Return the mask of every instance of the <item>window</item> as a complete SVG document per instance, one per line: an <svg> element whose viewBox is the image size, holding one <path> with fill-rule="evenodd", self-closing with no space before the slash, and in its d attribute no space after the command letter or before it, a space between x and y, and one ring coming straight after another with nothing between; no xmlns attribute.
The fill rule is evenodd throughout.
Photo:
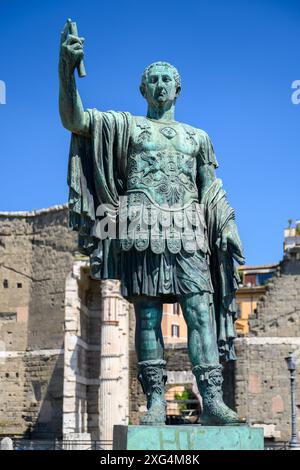
<svg viewBox="0 0 300 470"><path fill-rule="evenodd" d="M258 273L257 276L257 285L265 285L272 276L273 278L274 272L269 272L267 273Z"/></svg>
<svg viewBox="0 0 300 470"><path fill-rule="evenodd" d="M256 285L256 273L248 273L244 275L244 285L248 287L252 287Z"/></svg>
<svg viewBox="0 0 300 470"><path fill-rule="evenodd" d="M22 283L17 283L17 288L22 288Z"/></svg>
<svg viewBox="0 0 300 470"><path fill-rule="evenodd" d="M171 325L171 335L172 337L176 337L179 338L179 331L180 333L179 325L173 325L175 324Z"/></svg>
<svg viewBox="0 0 300 470"><path fill-rule="evenodd" d="M6 288L8 288L8 280L6 279L4 279L3 283L3 287Z"/></svg>
<svg viewBox="0 0 300 470"><path fill-rule="evenodd" d="M174 303L173 306L173 315L180 315L180 307L179 303Z"/></svg>

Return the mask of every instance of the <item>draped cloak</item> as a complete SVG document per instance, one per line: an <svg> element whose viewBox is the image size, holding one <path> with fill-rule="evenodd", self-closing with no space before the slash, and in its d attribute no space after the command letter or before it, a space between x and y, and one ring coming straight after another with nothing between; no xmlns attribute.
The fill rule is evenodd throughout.
<svg viewBox="0 0 300 470"><path fill-rule="evenodd" d="M82 135L72 134L70 149L68 173L69 197L69 218L70 226L79 233L78 243L79 251L90 257L92 277L96 279L120 279L120 247L117 239L100 239L98 235L97 226L104 214L98 209L106 204L110 219L117 227L118 219L119 197L126 193L126 168L131 126L133 117L129 113L111 111L103 113L94 109L88 111L90 126L88 138ZM234 220L234 213L228 202L220 180L216 179L206 191L202 198L208 234L208 240L210 252L210 270L214 290L213 306L216 323L219 352L221 360L235 360L233 341L236 336L234 324L236 318L236 310L235 293L238 286L238 278L231 253L225 253L220 250L220 241L222 232L230 220Z"/></svg>

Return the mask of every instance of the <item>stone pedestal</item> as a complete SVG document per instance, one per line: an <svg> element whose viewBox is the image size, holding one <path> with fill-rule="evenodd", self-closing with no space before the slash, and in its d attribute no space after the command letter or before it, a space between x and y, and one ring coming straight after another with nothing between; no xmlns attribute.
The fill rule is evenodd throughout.
<svg viewBox="0 0 300 470"><path fill-rule="evenodd" d="M163 426L130 426L116 425L114 429L113 449L116 450L264 450L264 440L263 429L259 428L253 428L245 425L237 426L203 426L199 425Z"/></svg>

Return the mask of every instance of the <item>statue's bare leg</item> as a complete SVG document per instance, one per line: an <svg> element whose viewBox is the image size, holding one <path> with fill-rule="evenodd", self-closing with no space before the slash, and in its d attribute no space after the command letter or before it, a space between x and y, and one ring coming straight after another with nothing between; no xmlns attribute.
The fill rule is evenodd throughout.
<svg viewBox="0 0 300 470"><path fill-rule="evenodd" d="M148 297L141 297L134 301L134 306L136 318L135 345L138 361L161 360L163 359L164 342L161 327L163 303L159 299Z"/></svg>
<svg viewBox="0 0 300 470"><path fill-rule="evenodd" d="M163 360L164 346L163 337L161 327L163 304L161 300L151 297L141 297L134 300L134 305L136 317L136 323L135 344L139 370L138 377L147 398L147 413L140 419L140 424L151 425L158 425L165 424L166 416L166 404L164 396L166 377L163 370L166 362Z"/></svg>
<svg viewBox="0 0 300 470"><path fill-rule="evenodd" d="M202 424L210 425L227 424L235 424L240 422L237 414L226 405L223 401L222 382L223 384L222 367L219 362L219 357L217 344L215 320L211 308L211 295L207 293L201 294L182 296L179 300L188 329L188 347L189 355L193 368L193 372L196 378L198 387L203 401L203 411L200 419Z"/></svg>
<svg viewBox="0 0 300 470"><path fill-rule="evenodd" d="M217 344L215 320L210 306L211 298L210 294L205 293L203 294L196 294L180 297L180 303L187 326L188 330L188 347L189 357L193 367L202 364L214 364L219 363L219 357Z"/></svg>

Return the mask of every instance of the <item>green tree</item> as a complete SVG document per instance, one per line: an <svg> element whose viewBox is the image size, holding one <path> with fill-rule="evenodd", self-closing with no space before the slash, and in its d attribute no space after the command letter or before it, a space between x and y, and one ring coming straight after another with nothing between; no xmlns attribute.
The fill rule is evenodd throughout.
<svg viewBox="0 0 300 470"><path fill-rule="evenodd" d="M179 393L175 393L175 399L179 401L183 401L183 402L189 399L190 397L190 391L188 390L184 390L183 392ZM187 408L187 403L178 403L180 411L186 410Z"/></svg>

